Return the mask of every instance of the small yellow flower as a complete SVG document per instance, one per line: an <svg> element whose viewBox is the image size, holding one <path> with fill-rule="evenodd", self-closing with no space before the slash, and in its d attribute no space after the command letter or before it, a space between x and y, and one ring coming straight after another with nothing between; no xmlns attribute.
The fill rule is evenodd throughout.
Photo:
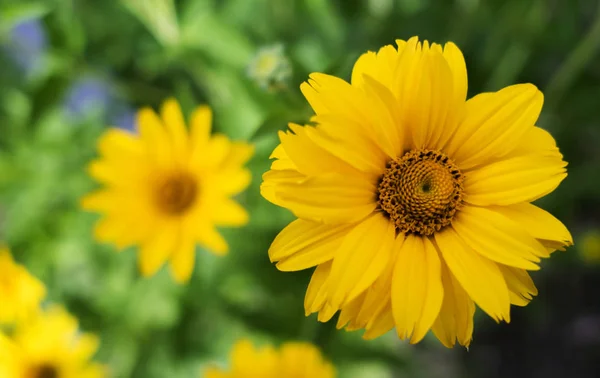
<svg viewBox="0 0 600 378"><path fill-rule="evenodd" d="M191 130L187 130L181 110L177 102L171 98L162 105L160 117L150 108L141 109L137 118L139 136L117 129L109 129L98 143L101 158L90 165L89 172L96 179L104 184L105 188L84 198L81 205L86 209L103 213L104 217L95 227L95 236L99 241L112 243L121 249L133 245L139 246L139 265L143 276L153 275L168 260L175 279L180 282L189 281L195 262L195 247L197 243L220 255L228 252L228 245L214 226L240 226L248 223L248 213L230 197L244 190L251 183L250 171L243 166L253 154L253 146L240 142L233 142L220 133L211 137L212 110L205 106L198 107L191 116Z"/></svg>
<svg viewBox="0 0 600 378"><path fill-rule="evenodd" d="M6 247L0 247L0 324L14 323L25 319L36 312L41 302L47 293L44 284L29 273L25 267L15 263L9 251Z"/></svg>
<svg viewBox="0 0 600 378"><path fill-rule="evenodd" d="M600 263L600 231L588 231L582 236L579 246L580 254L583 260L588 263L595 264Z"/></svg>
<svg viewBox="0 0 600 378"><path fill-rule="evenodd" d="M415 38L362 55L354 65L351 82L316 72L300 88L316 114L310 126L290 125L291 132L280 132L281 144L274 149L271 170L264 175L261 192L268 201L291 210L298 218L277 235L268 253L281 271L296 271L316 266L305 299L306 314L317 312L320 321L327 321L340 310L338 328L366 329L364 338L375 338L395 327L399 338L417 343L431 330L445 346L469 345L472 337L475 304L497 321L510 321L510 304L524 306L538 293L527 271L539 269L540 259L573 243L570 233L558 219L531 203L553 191L566 176L565 163L551 135L535 125L542 108L543 94L532 84L513 85L493 93L484 93L467 100L467 71L462 53L452 42L442 46Z"/></svg>
<svg viewBox="0 0 600 378"><path fill-rule="evenodd" d="M256 348L247 340L242 340L235 345L231 354L231 366L229 370L224 370L214 367L207 369L204 373L203 378L278 378L283 377L306 378L336 378L336 372L332 364L324 360L319 350L314 346L308 343L294 342L284 343L278 351L269 346L260 349Z"/></svg>
<svg viewBox="0 0 600 378"><path fill-rule="evenodd" d="M96 337L90 334L79 334L77 320L60 307L54 307L45 312L41 312L32 320L19 323L10 337L0 333L0 377L15 378L100 378L106 376L103 366L89 361L98 348L98 341Z"/></svg>

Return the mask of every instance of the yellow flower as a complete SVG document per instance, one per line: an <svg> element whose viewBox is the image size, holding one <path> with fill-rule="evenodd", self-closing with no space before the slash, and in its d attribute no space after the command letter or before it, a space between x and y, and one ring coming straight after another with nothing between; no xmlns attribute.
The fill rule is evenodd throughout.
<svg viewBox="0 0 600 378"><path fill-rule="evenodd" d="M600 263L600 232L596 231L588 231L582 236L580 243L580 255L585 262L590 263Z"/></svg>
<svg viewBox="0 0 600 378"><path fill-rule="evenodd" d="M253 154L253 146L240 142L232 142L225 135L217 134L211 137L212 110L205 106L198 107L191 116L191 130L187 131L181 110L176 100L170 99L162 107L160 117L148 108L142 109L137 116L139 135L133 135L118 129L110 129L100 139L98 145L101 157L90 165L89 171L92 176L104 184L105 188L83 199L82 206L86 209L103 213L104 217L95 227L95 236L99 241L112 243L121 249L131 245L140 246L139 265L143 276L153 275L168 260L175 279L180 282L189 281L195 262L195 247L197 242L220 256L228 251L228 244L216 230L214 226L241 226L248 222L248 213L230 197L243 191L250 184L251 174L243 166Z"/></svg>
<svg viewBox="0 0 600 378"><path fill-rule="evenodd" d="M431 328L445 346L468 345L472 339L474 303L497 321L510 319L510 304L525 306L537 292L527 271L539 269L538 263L553 251L572 244L572 237L564 225L550 214L530 203L554 190L566 176L565 164L552 136L535 125L543 104L543 94L532 84L513 85L493 93L484 93L467 100L467 71L462 53L452 42L443 46L421 42L415 37L361 56L354 65L351 82L316 72L300 88L317 115L311 120L316 126L290 125L291 132L280 132L280 145L273 151L271 170L264 174L261 192L266 199L293 212L298 217L276 237L269 251L270 258L282 272L316 267L305 297L306 314L318 312L320 321L327 321L340 309L339 328L366 329L364 338L374 338L395 327L399 338L419 342Z"/></svg>
<svg viewBox="0 0 600 378"><path fill-rule="evenodd" d="M291 342L283 344L279 350L269 347L265 347L261 349L254 348L248 340L242 340L235 345L231 354L231 367L228 372L215 367L208 368L204 373L203 378L276 378L283 377L306 378L332 378L336 377L335 369L331 364L324 360L319 350L311 344L298 342Z"/></svg>
<svg viewBox="0 0 600 378"><path fill-rule="evenodd" d="M25 267L15 263L9 251L6 247L0 247L0 324L5 323L14 323L25 319L36 312L41 302L47 293L44 284L29 273Z"/></svg>
<svg viewBox="0 0 600 378"><path fill-rule="evenodd" d="M98 340L94 335L78 333L78 321L61 308L55 307L41 313L30 321L19 323L10 337L0 333L0 377L15 378L100 378L105 376L103 366L89 361L98 348Z"/></svg>

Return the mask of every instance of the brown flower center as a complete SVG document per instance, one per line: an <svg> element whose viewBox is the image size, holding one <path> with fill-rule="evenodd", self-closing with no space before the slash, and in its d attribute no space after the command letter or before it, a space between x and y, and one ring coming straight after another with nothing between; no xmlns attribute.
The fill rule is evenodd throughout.
<svg viewBox="0 0 600 378"><path fill-rule="evenodd" d="M58 378L59 374L58 370L53 366L49 364L42 364L33 367L28 370L26 376L28 378Z"/></svg>
<svg viewBox="0 0 600 378"><path fill-rule="evenodd" d="M424 235L431 235L452 223L453 217L462 204L463 200L463 185L464 177L455 164L443 152L428 150L413 150L389 162L387 168L382 177L378 189L378 200L379 206L390 218L394 222L397 232Z"/></svg>
<svg viewBox="0 0 600 378"><path fill-rule="evenodd" d="M176 172L159 181L156 190L156 201L160 209L165 213L169 215L180 215L186 212L194 203L197 197L198 191L198 187L196 179L188 173L184 172Z"/></svg>

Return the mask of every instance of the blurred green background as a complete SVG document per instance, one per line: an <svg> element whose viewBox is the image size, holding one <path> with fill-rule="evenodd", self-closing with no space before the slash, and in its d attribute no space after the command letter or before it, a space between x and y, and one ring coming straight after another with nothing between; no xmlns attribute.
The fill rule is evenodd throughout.
<svg viewBox="0 0 600 378"><path fill-rule="evenodd" d="M196 377L201 366L214 361L226 363L231 346L240 336L277 344L288 339L314 341L337 366L342 378L391 377L461 377L600 378L600 59L600 6L598 0L332 0L50 0L44 1L0 0L0 238L12 248L15 257L48 285L51 301L63 303L81 320L83 329L100 334L103 343L97 359L110 365L114 377L174 378ZM472 348L447 350L433 338L411 347L390 334L373 341L363 341L360 334L335 331L335 320L325 325L304 316L303 297L311 272L282 273L269 263L266 251L273 238L293 217L260 197L258 188L279 131L290 121L306 122L311 113L297 86L314 70L347 78L359 53L415 35L436 42L455 41L465 54L469 75L469 96L519 82L533 82L547 95L539 125L553 133L569 165L569 176L555 192L538 202L570 227L577 245L543 263L543 270L532 273L541 293L527 308L513 308L511 325L498 325L478 312ZM188 286L176 286L165 269L149 280L138 276L134 249L119 253L92 240L91 228L98 216L78 210L78 199L96 185L84 173L85 166L95 155L95 141L108 125L134 130L134 112L141 106L156 107L170 95L179 99L187 115L195 105L206 103L214 108L216 128L234 139L248 139L258 146L252 162L253 184L239 199L252 215L247 228L225 231L232 253L221 259L199 250L194 276Z"/></svg>

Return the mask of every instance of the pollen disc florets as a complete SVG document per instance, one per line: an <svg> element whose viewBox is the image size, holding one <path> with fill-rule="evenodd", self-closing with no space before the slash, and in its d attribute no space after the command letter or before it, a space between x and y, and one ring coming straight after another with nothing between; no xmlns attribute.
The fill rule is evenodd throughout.
<svg viewBox="0 0 600 378"><path fill-rule="evenodd" d="M399 233L413 233L421 235L430 235L449 225L463 201L463 184L464 176L452 161L443 152L428 150L412 150L400 157L390 161L378 187L378 202L380 207L392 219Z"/></svg>
<svg viewBox="0 0 600 378"><path fill-rule="evenodd" d="M182 214L192 206L197 196L198 186L194 177L184 172L177 172L168 176L163 180L158 183L156 193L156 200L159 207L163 212L169 215L178 215Z"/></svg>
<svg viewBox="0 0 600 378"><path fill-rule="evenodd" d="M26 375L27 378L57 378L59 377L58 372L56 368L50 365L45 364L31 369L30 370Z"/></svg>

